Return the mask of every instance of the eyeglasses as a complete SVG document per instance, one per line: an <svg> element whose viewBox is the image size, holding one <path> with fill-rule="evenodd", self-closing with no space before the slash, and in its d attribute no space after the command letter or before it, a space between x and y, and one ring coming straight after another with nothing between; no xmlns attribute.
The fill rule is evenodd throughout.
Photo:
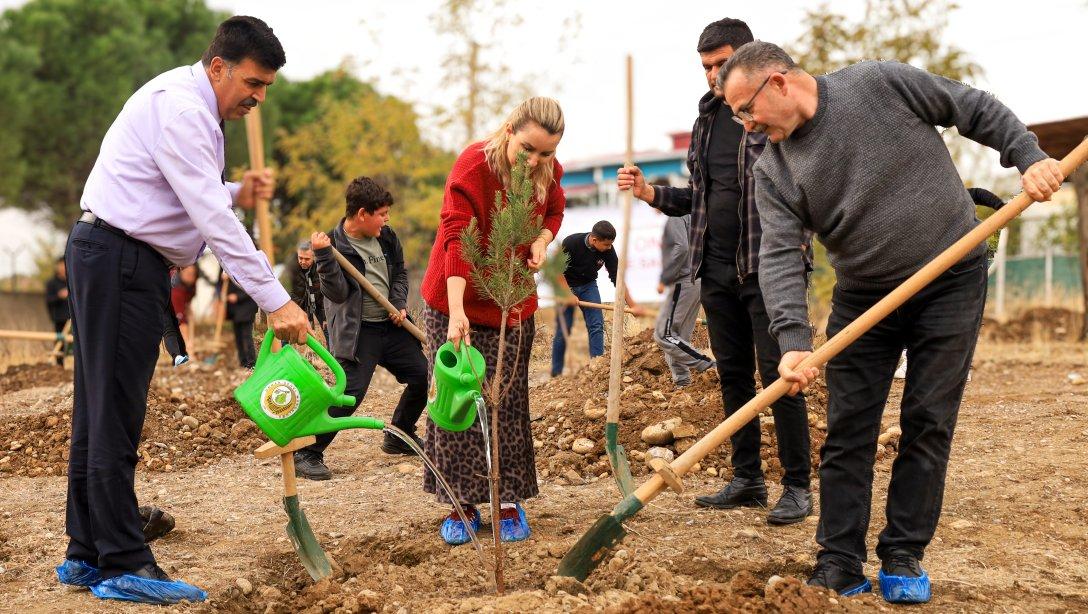
<svg viewBox="0 0 1088 614"><path fill-rule="evenodd" d="M735 122L742 125L746 122L752 122L754 119L750 111L755 99L768 83L770 78L775 74L785 75L789 71L782 70L768 75L757 89L748 102L735 112L732 118Z"/></svg>

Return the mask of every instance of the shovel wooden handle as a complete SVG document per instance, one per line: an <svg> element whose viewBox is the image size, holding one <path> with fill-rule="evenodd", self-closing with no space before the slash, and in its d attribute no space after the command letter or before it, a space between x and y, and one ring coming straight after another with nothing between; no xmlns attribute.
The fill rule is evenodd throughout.
<svg viewBox="0 0 1088 614"><path fill-rule="evenodd" d="M251 170L262 171L265 167L262 124L259 107L253 107L245 117L245 122L248 150ZM270 264L274 266L275 261L268 199L257 198L255 205L255 212L259 234L260 249L264 252Z"/></svg>
<svg viewBox="0 0 1088 614"><path fill-rule="evenodd" d="M334 247L330 247L335 258L341 267L345 271L376 301L392 315L399 315L400 311L383 295L375 288L371 282ZM422 343L426 343L424 333L413 323L406 318L400 324Z"/></svg>
<svg viewBox="0 0 1088 614"><path fill-rule="evenodd" d="M52 332L22 331L20 330L0 330L0 338L17 339L39 341L49 341L56 342L61 338L58 333ZM63 339L70 343L74 341L73 335L68 334L64 334Z"/></svg>
<svg viewBox="0 0 1088 614"><path fill-rule="evenodd" d="M822 366L957 262L964 258L969 252L1017 216L1034 202L1026 193L1021 193L936 257L807 357L797 366L796 370ZM676 475L683 476L695 464L726 441L760 412L789 391L792 383L778 379L716 427L669 465ZM1088 158L1088 140L1084 140L1059 162L1063 177L1067 177ZM667 486L663 476L656 474L635 491L634 495L644 504L652 499Z"/></svg>
<svg viewBox="0 0 1088 614"><path fill-rule="evenodd" d="M602 309L604 310L615 311L615 306L611 304L599 303L578 300L577 304L582 307ZM633 315L637 315L633 309L624 306L624 312ZM645 317L656 316L656 312L649 310L644 313Z"/></svg>
<svg viewBox="0 0 1088 614"><path fill-rule="evenodd" d="M624 335L624 313L613 307L613 321L610 362L610 371L606 418L607 423L618 424L620 409L619 404L622 391L622 362ZM627 258L629 242L632 201L631 190L621 193L622 228L617 268L615 304L625 311ZM633 68L631 55L626 55L626 128L625 167L631 166L633 162Z"/></svg>

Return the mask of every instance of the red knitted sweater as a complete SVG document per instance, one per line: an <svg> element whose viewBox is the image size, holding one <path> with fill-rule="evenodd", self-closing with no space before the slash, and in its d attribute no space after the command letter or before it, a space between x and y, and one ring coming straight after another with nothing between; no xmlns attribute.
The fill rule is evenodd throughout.
<svg viewBox="0 0 1088 614"><path fill-rule="evenodd" d="M429 306L449 316L446 281L449 276L463 277L468 281L464 298L464 310L471 323L496 328L500 325L501 312L495 304L477 293L470 276L470 266L462 257L460 235L473 217L477 218L481 233L485 240L491 229L490 218L496 192L504 190L500 180L489 168L483 150L484 142L471 144L459 155L447 179L439 226L427 269L421 284L421 295ZM554 161L554 181L545 203L537 205L536 214L543 216L543 226L557 235L564 213L565 197L560 182L563 170L558 161ZM508 324L513 325L532 316L537 308L536 292L509 313Z"/></svg>

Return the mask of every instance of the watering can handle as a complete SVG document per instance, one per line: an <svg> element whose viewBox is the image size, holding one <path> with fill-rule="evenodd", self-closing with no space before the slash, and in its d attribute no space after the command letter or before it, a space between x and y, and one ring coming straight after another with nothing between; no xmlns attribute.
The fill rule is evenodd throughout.
<svg viewBox="0 0 1088 614"><path fill-rule="evenodd" d="M335 378L335 382L332 388L333 393L338 396L342 395L346 386L346 378L345 373L342 367L338 362L318 340L311 335L307 335L307 344L323 361L333 372ZM350 403L354 404L354 398Z"/></svg>
<svg viewBox="0 0 1088 614"><path fill-rule="evenodd" d="M272 353L271 348L274 337L274 333L272 329L268 329L262 343L256 360L254 366L254 370L260 367L267 357Z"/></svg>
<svg viewBox="0 0 1088 614"><path fill-rule="evenodd" d="M307 335L307 344L323 361L333 372L335 379L332 391L337 397L342 397L346 386L346 378L344 370L336 360L321 344L318 340L311 335ZM274 337L274 333L270 328L266 334L261 346L254 368L258 368L268 356L273 354L271 348ZM341 398L338 405L354 405L354 397L349 400Z"/></svg>

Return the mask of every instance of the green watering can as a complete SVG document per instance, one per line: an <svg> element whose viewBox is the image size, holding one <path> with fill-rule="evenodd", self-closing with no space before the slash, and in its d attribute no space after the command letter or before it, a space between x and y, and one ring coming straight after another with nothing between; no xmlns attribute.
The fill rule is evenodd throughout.
<svg viewBox="0 0 1088 614"><path fill-rule="evenodd" d="M477 412L476 399L481 396L481 387L477 377L482 377L486 371L485 359L478 349L461 342L460 350L455 349L453 343L448 341L437 350L434 363L435 397L428 401L427 408L431 420L439 427L448 431L459 432L467 430L475 421Z"/></svg>
<svg viewBox="0 0 1088 614"><path fill-rule="evenodd" d="M269 330L266 334L256 361L253 374L235 390L234 395L246 413L275 444L285 447L293 438L328 433L351 428L384 429L384 423L378 419L364 416L330 417L327 409L332 406L351 407L355 406L355 397L343 394L346 383L343 369L328 351L312 336L308 336L307 344L335 374L335 385L330 388L316 369L289 344L276 352L272 352L273 331Z"/></svg>

